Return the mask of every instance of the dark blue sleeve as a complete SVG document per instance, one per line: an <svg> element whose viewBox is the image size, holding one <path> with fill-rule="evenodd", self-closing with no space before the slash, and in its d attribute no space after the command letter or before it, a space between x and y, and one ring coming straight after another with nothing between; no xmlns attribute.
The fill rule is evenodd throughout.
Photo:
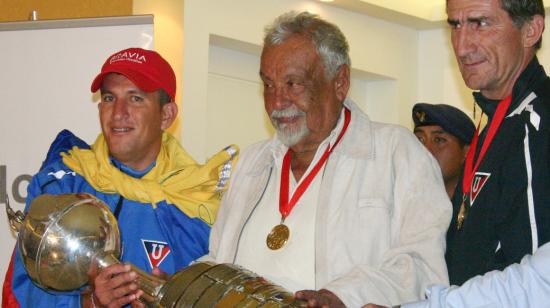
<svg viewBox="0 0 550 308"><path fill-rule="evenodd" d="M46 157L40 168L41 171L47 166L61 159L60 153L66 152L71 149L75 146L79 148L85 149L89 149L90 147L88 144L68 130L64 129L56 137L49 149Z"/></svg>

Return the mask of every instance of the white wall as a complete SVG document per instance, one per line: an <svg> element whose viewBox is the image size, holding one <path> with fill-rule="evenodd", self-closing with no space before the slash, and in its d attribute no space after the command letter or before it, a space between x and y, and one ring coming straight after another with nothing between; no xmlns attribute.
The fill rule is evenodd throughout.
<svg viewBox="0 0 550 308"><path fill-rule="evenodd" d="M154 31L155 51L159 52L171 65L176 75L178 81L176 93L176 102L181 109L181 90L183 51L183 19L184 1L180 0L157 0L153 1L147 0L133 0L133 15L150 14L154 15ZM167 131L179 138L181 129L181 117L178 117Z"/></svg>
<svg viewBox="0 0 550 308"><path fill-rule="evenodd" d="M243 147L268 136L271 132L263 114L262 100L257 85L258 59L264 27L280 14L291 10L315 12L339 26L346 36L350 44L354 80L352 97L362 100L357 103L377 120L408 125L411 112L400 107L402 102L413 102L416 98L417 63L413 59L417 59L417 31L409 28L312 1L284 0L241 0L237 1L221 0L212 1L198 0L186 0L184 10L183 108L182 139L184 146L195 158L202 160L229 143L235 143Z"/></svg>

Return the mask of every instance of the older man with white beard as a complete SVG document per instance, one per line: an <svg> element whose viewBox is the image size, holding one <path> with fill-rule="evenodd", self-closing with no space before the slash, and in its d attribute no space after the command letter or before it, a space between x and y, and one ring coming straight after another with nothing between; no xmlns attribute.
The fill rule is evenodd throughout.
<svg viewBox="0 0 550 308"><path fill-rule="evenodd" d="M297 293L296 297L306 300L309 307L358 307L364 304L391 306L422 298L424 287L436 283L449 283L444 259L445 235L450 219L451 208L437 163L407 129L373 122L350 100L346 98L350 84L350 63L346 39L337 27L312 14L291 12L280 16L266 31L261 59L260 75L264 85L265 108L277 130L275 138L251 146L242 155L224 199L210 238L210 258L218 262L239 264Z"/></svg>

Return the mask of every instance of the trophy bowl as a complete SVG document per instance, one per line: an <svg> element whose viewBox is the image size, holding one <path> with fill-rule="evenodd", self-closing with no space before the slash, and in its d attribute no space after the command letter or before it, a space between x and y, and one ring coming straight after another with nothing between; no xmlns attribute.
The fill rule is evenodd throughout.
<svg viewBox="0 0 550 308"><path fill-rule="evenodd" d="M49 291L66 292L80 289L89 282L88 274L93 264L97 264L99 270L120 262L120 236L117 221L106 204L90 194L79 193L60 195L42 195L35 198L30 205L26 216L19 212L13 212L8 203L6 210L12 226L18 226L18 245L23 262L29 276L39 287ZM148 307L301 307L305 303L295 299L290 292L243 268L232 264L217 264L209 262L198 262L176 273L166 280L147 273L132 265L132 270L137 273L136 283L143 292L141 300Z"/></svg>
<svg viewBox="0 0 550 308"><path fill-rule="evenodd" d="M83 287L88 281L88 274L93 258L101 259L104 255L111 255L116 258L120 255L120 238L117 222L106 205L90 194L79 194L51 195L41 195L34 199L24 221L19 230L18 244L24 265L31 279L37 284L47 290L62 291L70 291Z"/></svg>

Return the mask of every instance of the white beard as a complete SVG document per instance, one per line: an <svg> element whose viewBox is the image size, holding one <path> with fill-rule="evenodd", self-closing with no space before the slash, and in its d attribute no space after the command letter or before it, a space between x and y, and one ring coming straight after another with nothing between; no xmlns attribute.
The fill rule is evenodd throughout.
<svg viewBox="0 0 550 308"><path fill-rule="evenodd" d="M271 113L270 118L273 125L276 129L277 133L277 138L284 144L289 147L295 145L310 133L310 131L307 126L306 113L298 109L294 106L292 106L282 110L275 110ZM297 122L299 123L293 124L279 123L278 118L281 117L298 117L302 118Z"/></svg>

